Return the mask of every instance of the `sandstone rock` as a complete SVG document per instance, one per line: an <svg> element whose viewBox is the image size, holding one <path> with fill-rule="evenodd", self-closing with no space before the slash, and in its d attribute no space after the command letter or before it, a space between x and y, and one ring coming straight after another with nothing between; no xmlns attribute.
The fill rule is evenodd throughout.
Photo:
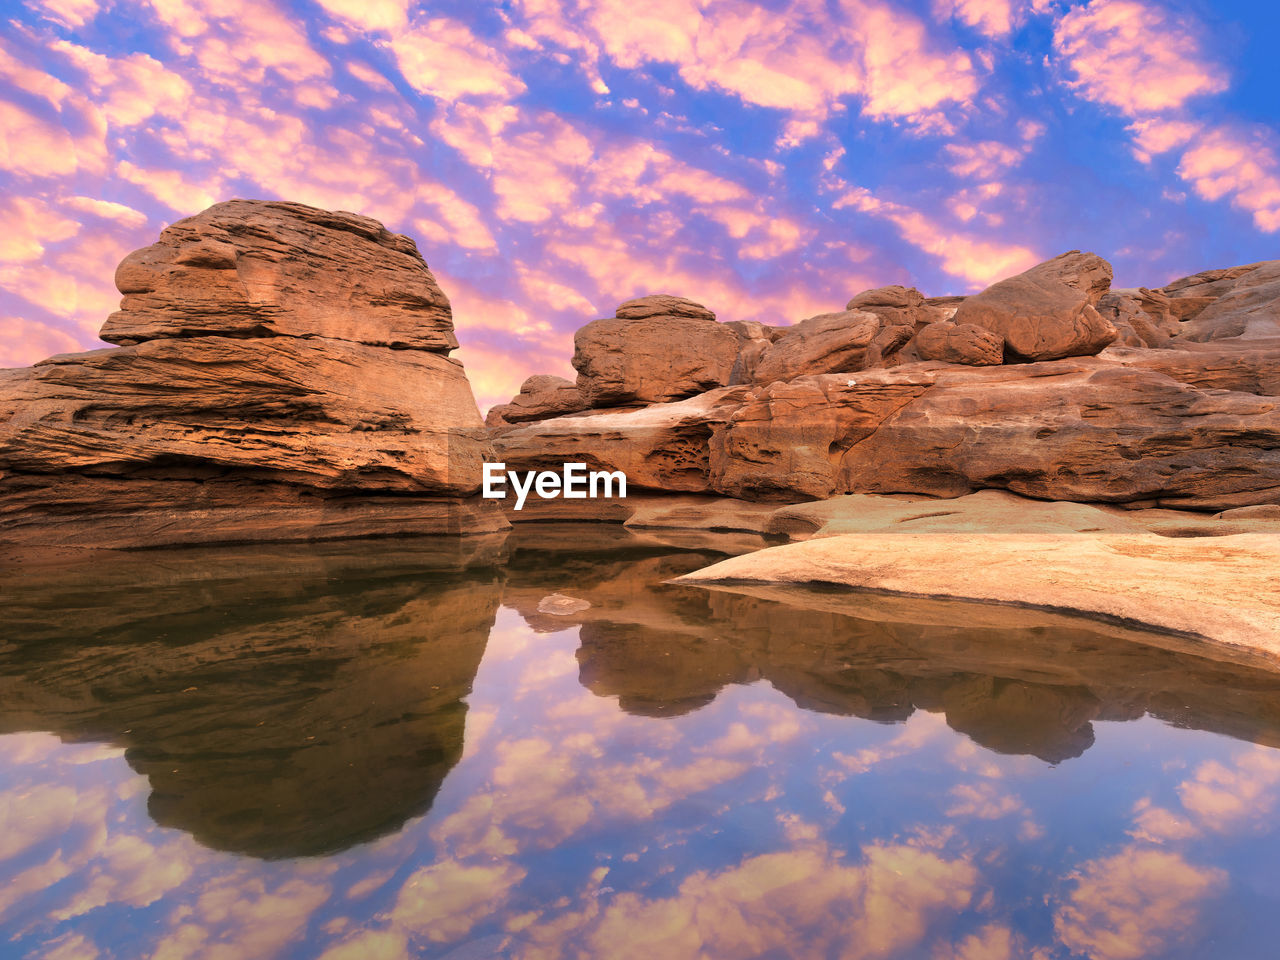
<svg viewBox="0 0 1280 960"><path fill-rule="evenodd" d="M847 376L805 377L755 390L711 437L711 491L743 499L819 498L847 492L914 493L950 498L983 488L1005 489L1041 499L1127 503L1144 502L1206 510L1280 501L1280 404L1271 398L1244 393L1198 389L1155 370L1120 367L1098 358L983 368L923 363Z"/></svg>
<svg viewBox="0 0 1280 960"><path fill-rule="evenodd" d="M783 336L784 330L760 322L752 321L733 321L723 324L735 332L739 339L738 353L727 385L734 385L752 382L758 364L765 351L774 342Z"/></svg>
<svg viewBox="0 0 1280 960"><path fill-rule="evenodd" d="M904 325L885 326L880 317L864 311L851 310L812 317L796 324L778 340L765 349L756 366L754 381L763 384L791 379L808 374L839 372L856 372L881 363L911 337L912 327Z"/></svg>
<svg viewBox="0 0 1280 960"><path fill-rule="evenodd" d="M1178 381L1203 389L1218 389L1280 398L1280 338L1265 340L1223 340L1201 343L1179 339L1171 342L1171 349L1154 350L1114 347L1107 349L1107 359L1124 366L1140 367L1162 373Z"/></svg>
<svg viewBox="0 0 1280 960"><path fill-rule="evenodd" d="M1189 340L1202 342L1238 338L1248 340L1280 337L1280 260L1260 263L1235 276L1226 276L1219 280L1190 287L1198 291L1211 288L1218 296L1186 323L1185 335Z"/></svg>
<svg viewBox="0 0 1280 960"><path fill-rule="evenodd" d="M584 462L590 470L622 470L628 478L628 493L634 488L657 490L704 492L708 487L709 456L708 441L714 428L740 403L748 388L733 387L715 390L678 402L657 404L636 410L614 411L589 411L583 414L515 425L495 431L492 437L497 459L507 464L507 470L559 469L564 462Z"/></svg>
<svg viewBox="0 0 1280 960"><path fill-rule="evenodd" d="M917 333L913 342L920 360L933 360L977 366L998 365L1002 363L1004 342L1000 335L989 330L970 324L958 325L945 321L927 325Z"/></svg>
<svg viewBox="0 0 1280 960"><path fill-rule="evenodd" d="M493 454L462 366L443 354L453 342L447 304L410 241L389 233L370 219L287 204L232 201L174 226L153 246L125 260L125 308L107 324L116 339L139 341L118 348L55 357L29 368L0 372L0 542L106 546L140 546L430 533L475 533L506 528L500 507L478 499L481 463ZM233 336L196 336L216 317ZM193 273L196 269L226 273L214 282ZM269 303L273 308L253 314L244 305Z"/></svg>
<svg viewBox="0 0 1280 960"><path fill-rule="evenodd" d="M715 320L716 316L713 311L698 303L682 298L670 295L651 295L626 301L615 310L616 318L631 319L643 319L654 317L670 316L697 319Z"/></svg>
<svg viewBox="0 0 1280 960"><path fill-rule="evenodd" d="M1141 288L1135 290L1112 290L1099 301L1098 311L1118 332L1117 343L1129 346L1164 347L1181 334L1181 309L1174 308L1175 301L1157 290Z"/></svg>
<svg viewBox="0 0 1280 960"><path fill-rule="evenodd" d="M927 304L924 297L918 290L898 285L892 285L864 291L853 297L846 306L846 310L859 310L872 313L881 318L886 326L905 325L918 329L926 324L941 318L940 312Z"/></svg>
<svg viewBox="0 0 1280 960"><path fill-rule="evenodd" d="M374 345L447 352L456 347L449 304L411 239L388 231L377 221L350 213L325 211L295 203L231 200L166 227L157 243L126 256L116 272L116 284L124 295L120 310L105 322L100 336L109 342L128 345L160 338L206 336L263 337L274 335L329 338Z"/></svg>
<svg viewBox="0 0 1280 960"><path fill-rule="evenodd" d="M517 394L510 403L493 407L486 417L486 425L491 428L510 423L554 417L587 409L587 405L575 383L560 377L545 375L535 375L526 379Z"/></svg>
<svg viewBox="0 0 1280 960"><path fill-rule="evenodd" d="M1110 286L1111 266L1095 255L1072 251L1038 265L1019 275L999 282L960 303L954 316L955 324L973 324L1003 335L1008 353L1019 360L1044 360L1096 354L1116 339L1118 332L1095 308Z"/></svg>
<svg viewBox="0 0 1280 960"><path fill-rule="evenodd" d="M729 383L739 349L739 338L733 330L711 319L661 315L642 318L618 318L597 320L576 331L573 365L578 372L577 384L587 407L603 407L630 404L663 402L685 398Z"/></svg>
<svg viewBox="0 0 1280 960"><path fill-rule="evenodd" d="M731 559L678 579L687 583L744 582L841 585L921 597L966 599L1079 612L1149 625L1183 635L1177 647L1212 655L1219 644L1228 657L1280 666L1280 584L1273 575L1280 558L1280 539L1263 535L1181 539L1146 534L1038 535L1033 534L863 534L835 536L775 547Z"/></svg>
<svg viewBox="0 0 1280 960"><path fill-rule="evenodd" d="M1275 261L1262 261L1227 268L1207 270L1173 281L1161 288L1162 292L1172 298L1207 298L1214 299L1230 291L1237 279L1256 269Z"/></svg>

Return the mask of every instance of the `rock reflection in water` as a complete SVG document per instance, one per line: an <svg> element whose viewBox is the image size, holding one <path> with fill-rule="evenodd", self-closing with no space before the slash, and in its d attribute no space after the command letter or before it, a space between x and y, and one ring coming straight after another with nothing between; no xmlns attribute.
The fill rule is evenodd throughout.
<svg viewBox="0 0 1280 960"><path fill-rule="evenodd" d="M151 780L149 811L158 824L184 829L212 848L270 858L323 854L383 835L429 809L445 776L461 758L467 695L484 651L500 598L499 542L477 540L456 544L426 542L265 547L115 555L86 566L37 565L6 570L3 605L8 640L0 648L0 731L49 730L68 740L101 740L125 746L128 764Z"/></svg>
<svg viewBox="0 0 1280 960"><path fill-rule="evenodd" d="M580 680L600 696L616 696L622 709L641 716L678 716L710 703L726 685L765 679L804 709L883 722L902 722L918 709L945 714L949 726L998 753L1031 755L1054 764L1079 756L1094 743L1093 720L1131 720L1149 714L1177 725L1280 746L1280 676L1160 646L1168 641L1159 635L1032 610L790 588L690 589L663 582L715 559L703 551L584 560L574 579L575 595L592 603L588 611L551 619L536 612L537 600L552 581L536 550L521 546L513 552L506 602L515 605L534 629L580 624Z"/></svg>

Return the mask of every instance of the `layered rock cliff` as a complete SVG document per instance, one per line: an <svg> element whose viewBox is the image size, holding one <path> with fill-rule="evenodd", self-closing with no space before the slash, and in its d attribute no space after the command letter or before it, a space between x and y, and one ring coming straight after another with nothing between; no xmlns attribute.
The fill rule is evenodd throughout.
<svg viewBox="0 0 1280 960"><path fill-rule="evenodd" d="M170 226L153 245L128 256L115 276L124 299L101 332L116 348L50 358L30 368L0 371L0 542L129 546L430 533L458 534L499 530L507 524L493 504L478 499L481 462L492 452L464 370L448 353L456 347L450 305L411 239L390 232L374 219L290 203L232 200Z"/></svg>
<svg viewBox="0 0 1280 960"><path fill-rule="evenodd" d="M595 469L623 469L634 487L785 501L863 492L954 497L992 487L1042 499L1215 510L1280 501L1280 260L1206 272L1155 289L1111 290L1112 267L1097 255L1073 250L972 296L929 299L911 288L885 287L855 295L843 310L784 326L715 322L709 309L669 295L624 303L614 319L589 323L576 338L577 384L532 377L511 404L495 408L488 417L498 454L512 468L533 468L575 459ZM653 303L642 319L633 304Z"/></svg>

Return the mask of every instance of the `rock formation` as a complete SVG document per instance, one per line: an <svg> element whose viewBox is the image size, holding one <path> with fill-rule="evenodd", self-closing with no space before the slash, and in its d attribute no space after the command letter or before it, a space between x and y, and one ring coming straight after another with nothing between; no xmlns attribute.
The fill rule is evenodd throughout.
<svg viewBox="0 0 1280 960"><path fill-rule="evenodd" d="M962 302L954 315L954 323L976 325L1004 336L1007 351L1017 359L1030 361L1094 355L1117 338L1117 331L1095 308L1109 288L1112 275L1111 266L1096 255L1070 251L1014 277L999 282Z"/></svg>
<svg viewBox="0 0 1280 960"><path fill-rule="evenodd" d="M577 385L588 407L613 406L676 400L728 384L738 352L738 336L729 328L716 322L710 311L690 301L665 295L633 300L621 305L617 317L594 321L576 332L573 365L578 372Z"/></svg>
<svg viewBox="0 0 1280 960"><path fill-rule="evenodd" d="M125 299L102 333L121 347L50 358L32 367L0 372L0 541L124 546L402 534L482 532L506 526L495 505L478 500L480 465L492 452L463 368L446 354L455 346L449 303L411 241L364 217L285 203L236 200L220 204L165 229L157 243L124 259L116 279Z"/></svg>
<svg viewBox="0 0 1280 960"><path fill-rule="evenodd" d="M957 497L980 489L1003 489L1042 499L1215 510L1280 502L1280 349L1280 261L1197 274L1161 287L1111 291L1111 266L1095 255L1072 250L971 297L925 298L911 287L883 287L857 294L844 312L819 315L786 328L743 322L719 324L686 308L684 322L705 324L700 340L725 344L715 372L701 394L690 396L696 378L682 379L677 402L659 400L660 390L584 394L592 409L500 426L493 435L498 452L512 468L529 468L572 456L601 469L622 469L638 489L717 494L753 500L819 499L848 492ZM708 352L679 337L666 337L661 361L643 360L651 371L707 363ZM725 377L730 332L737 334L737 356ZM662 302L668 312L676 298L645 298Z"/></svg>

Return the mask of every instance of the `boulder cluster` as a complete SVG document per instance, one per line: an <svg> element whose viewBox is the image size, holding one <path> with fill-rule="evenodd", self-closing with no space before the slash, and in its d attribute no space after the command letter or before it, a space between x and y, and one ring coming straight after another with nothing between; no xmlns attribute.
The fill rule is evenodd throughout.
<svg viewBox="0 0 1280 960"><path fill-rule="evenodd" d="M478 500L480 465L492 452L464 370L448 353L456 347L450 305L411 239L392 233L371 218L288 203L234 200L166 228L156 243L125 258L115 276L124 301L102 328L102 338L119 347L50 358L30 368L0 371L0 541L147 547L164 543L307 539L399 533L461 533L505 528L506 522L493 503Z"/></svg>
<svg viewBox="0 0 1280 960"><path fill-rule="evenodd" d="M575 336L576 383L558 377L532 376L512 401L491 410L487 419L498 454L512 468L538 468L574 459L599 469L622 469L639 489L709 493L751 500L792 500L852 493L917 494L950 498L992 487L1042 499L1215 510L1280 501L1280 301L1280 260L1206 272L1154 289L1112 289L1112 266L1094 253L1070 251L968 297L926 297L913 287L889 286L857 293L842 310L782 326L740 321L721 322L703 305L665 294L620 304L614 317L589 322Z"/></svg>

